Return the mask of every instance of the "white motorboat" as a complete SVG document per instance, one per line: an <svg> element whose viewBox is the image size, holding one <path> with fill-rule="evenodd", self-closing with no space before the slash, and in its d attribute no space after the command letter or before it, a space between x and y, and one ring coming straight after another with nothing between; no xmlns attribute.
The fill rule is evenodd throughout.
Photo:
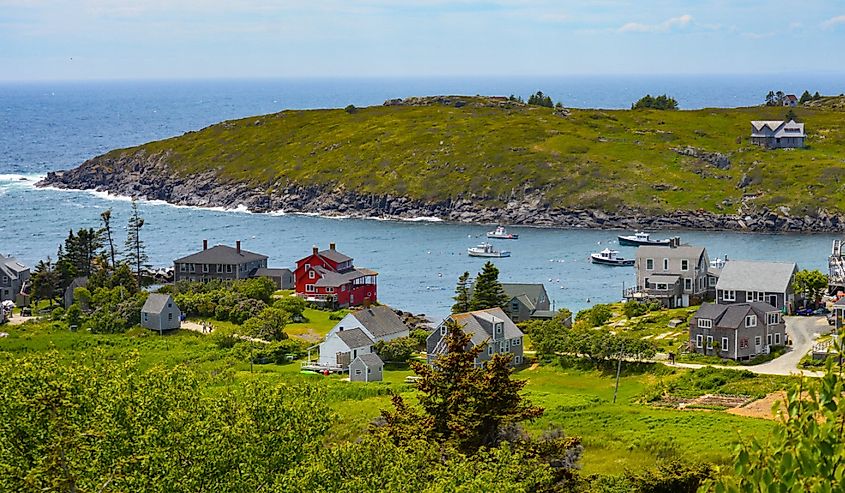
<svg viewBox="0 0 845 493"><path fill-rule="evenodd" d="M634 265L635 261L634 259L626 259L618 256L618 251L606 248L598 253L591 253L591 262L596 264L614 266L630 266Z"/></svg>
<svg viewBox="0 0 845 493"><path fill-rule="evenodd" d="M487 232L487 238L494 239L518 239L518 234L508 233L503 226L499 225L494 231Z"/></svg>
<svg viewBox="0 0 845 493"><path fill-rule="evenodd" d="M476 257L499 258L508 257L510 256L510 252L506 250L497 250L490 244L485 242L475 247L468 248L467 252L469 256Z"/></svg>
<svg viewBox="0 0 845 493"><path fill-rule="evenodd" d="M643 245L666 246L671 246L673 240L672 238L666 239L651 239L649 233L643 232L637 232L633 235L618 235L618 242L620 246L639 246Z"/></svg>

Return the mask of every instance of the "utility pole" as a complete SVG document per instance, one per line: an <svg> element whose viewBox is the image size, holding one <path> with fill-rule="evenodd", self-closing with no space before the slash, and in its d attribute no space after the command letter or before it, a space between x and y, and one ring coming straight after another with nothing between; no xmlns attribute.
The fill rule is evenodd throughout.
<svg viewBox="0 0 845 493"><path fill-rule="evenodd" d="M619 356L617 370L616 381L613 399L613 403L616 404L617 396L619 385L621 370L622 358L624 351L624 341L621 346Z"/></svg>

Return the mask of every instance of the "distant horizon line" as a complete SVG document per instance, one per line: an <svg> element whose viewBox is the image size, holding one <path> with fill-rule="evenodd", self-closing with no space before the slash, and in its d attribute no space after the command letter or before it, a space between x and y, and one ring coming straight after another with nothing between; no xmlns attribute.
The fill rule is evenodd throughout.
<svg viewBox="0 0 845 493"><path fill-rule="evenodd" d="M774 72L739 73L731 72L671 73L667 72L657 73L592 73L515 75L511 74L487 74L391 75L286 75L260 76L241 76L155 77L52 78L13 79L0 79L0 85L64 83L151 82L213 82L246 81L317 80L433 80L464 79L533 79L602 78L693 78L707 77L718 78L731 77L744 78L787 77L804 78L818 76L845 76L845 70L834 70L830 71L804 72L799 73L786 71Z"/></svg>

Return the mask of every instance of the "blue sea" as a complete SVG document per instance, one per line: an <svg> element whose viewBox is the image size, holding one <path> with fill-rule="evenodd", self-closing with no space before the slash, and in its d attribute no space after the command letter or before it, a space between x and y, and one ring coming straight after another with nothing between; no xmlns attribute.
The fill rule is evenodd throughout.
<svg viewBox="0 0 845 493"><path fill-rule="evenodd" d="M0 83L0 253L17 257L30 265L54 253L70 228L97 227L101 211L113 209L113 224L124 225L128 217L128 200L99 193L37 189L32 184L49 171L70 168L104 151L177 135L223 120L292 109L374 105L390 98L439 94L527 95L539 89L570 107L626 108L642 95L667 93L677 99L683 109L756 105L770 89L799 94L805 89L833 95L845 92L845 78L841 74L763 75L759 76L592 77L522 78L305 79ZM240 239L246 249L269 255L272 267L291 266L314 245L325 247L333 241L360 266L379 270L379 299L396 307L436 317L448 313L455 280L463 271L477 272L484 262L466 256L466 248L479 243L488 227L424 221L411 222L325 218L300 215L276 215L180 207L145 201L140 208L146 220L143 235L152 264L162 266L201 247L202 240L229 245ZM506 282L544 282L556 306L576 310L597 302L619 300L624 285L634 282L632 269L591 266L588 254L614 244L618 232L513 228L521 239L504 243L513 253L511 258L495 260ZM685 241L706 246L711 256L797 261L800 267L824 269L833 235L774 235L688 232L680 234ZM621 248L623 255L633 255L633 249Z"/></svg>

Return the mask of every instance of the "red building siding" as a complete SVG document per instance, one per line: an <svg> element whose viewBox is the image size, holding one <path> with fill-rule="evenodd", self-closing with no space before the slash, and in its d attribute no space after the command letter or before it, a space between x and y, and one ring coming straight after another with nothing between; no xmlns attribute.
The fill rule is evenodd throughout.
<svg viewBox="0 0 845 493"><path fill-rule="evenodd" d="M360 305L377 301L377 284L376 279L377 273L355 269L352 263L352 259L336 252L332 243L329 250L321 252L316 247L312 250L312 254L298 261L294 272L295 286L295 291L298 296L330 302L333 300L340 307ZM344 276L351 278L332 286L315 286L324 276L320 269L324 269L325 277ZM339 262L329 257L338 255L343 261Z"/></svg>

